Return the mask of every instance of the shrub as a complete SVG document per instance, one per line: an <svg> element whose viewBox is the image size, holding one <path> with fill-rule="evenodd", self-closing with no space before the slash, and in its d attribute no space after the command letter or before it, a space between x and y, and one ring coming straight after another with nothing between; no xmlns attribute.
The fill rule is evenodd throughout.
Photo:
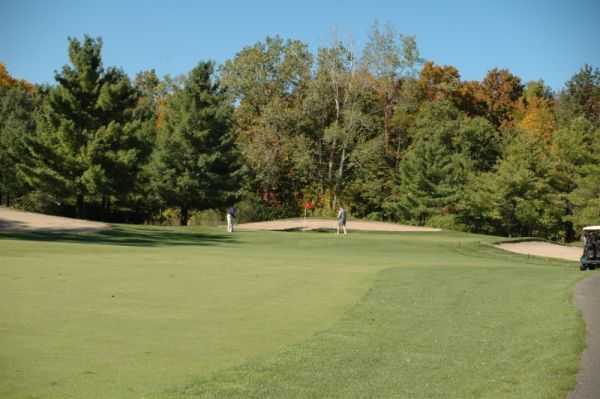
<svg viewBox="0 0 600 399"><path fill-rule="evenodd" d="M217 210L211 209L199 211L192 212L190 219L189 217L188 225L199 226L215 226L222 225L224 221L224 213Z"/></svg>
<svg viewBox="0 0 600 399"><path fill-rule="evenodd" d="M436 215L432 216L426 221L426 225L432 227L441 228L447 230L463 231L467 231L467 227L456 220L455 215L451 214L444 215Z"/></svg>

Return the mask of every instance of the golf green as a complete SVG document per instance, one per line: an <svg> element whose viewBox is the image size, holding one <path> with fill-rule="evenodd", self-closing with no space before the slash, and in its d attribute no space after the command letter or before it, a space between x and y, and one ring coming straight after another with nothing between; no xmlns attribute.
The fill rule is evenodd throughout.
<svg viewBox="0 0 600 399"><path fill-rule="evenodd" d="M244 232L228 235L217 229L116 226L113 230L94 233L0 233L0 397L5 398L401 398L562 398L574 385L580 354L584 345L584 327L571 298L574 286L582 276L574 263L529 258L500 251L488 245L495 238L457 233L356 233L342 238L329 233Z"/></svg>

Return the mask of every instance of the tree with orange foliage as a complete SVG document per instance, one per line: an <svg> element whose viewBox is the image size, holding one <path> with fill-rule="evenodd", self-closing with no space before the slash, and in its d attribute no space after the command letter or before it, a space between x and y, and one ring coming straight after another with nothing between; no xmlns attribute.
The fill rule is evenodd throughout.
<svg viewBox="0 0 600 399"><path fill-rule="evenodd" d="M5 64L0 61L0 87L12 87L18 85L24 89L30 94L32 94L35 88L32 84L24 80L18 80L13 77L9 74Z"/></svg>
<svg viewBox="0 0 600 399"><path fill-rule="evenodd" d="M485 111L486 105L482 95L482 87L480 83L476 81L470 81L462 82L460 79L460 72L454 67L449 65L439 66L428 60L421 70L417 83L422 101L432 101L449 100L462 111L471 117L482 116L486 115Z"/></svg>
<svg viewBox="0 0 600 399"><path fill-rule="evenodd" d="M12 86L16 84L16 80L9 74L6 68L5 64L0 62L0 86L4 87L8 87Z"/></svg>
<svg viewBox="0 0 600 399"><path fill-rule="evenodd" d="M472 117L479 116L484 118L487 114L487 105L484 100L482 94L482 90L480 82L476 81L466 81L461 83L458 91L457 106L460 109L468 115Z"/></svg>
<svg viewBox="0 0 600 399"><path fill-rule="evenodd" d="M485 104L487 118L498 127L502 126L507 127L512 126L514 121L514 115L518 102L522 95L523 91L523 86L520 78L514 75L508 69L499 69L495 68L489 71L481 83L479 91L476 96Z"/></svg>
<svg viewBox="0 0 600 399"><path fill-rule="evenodd" d="M418 80L418 85L422 96L429 101L435 101L447 99L454 102L460 88L460 74L456 68L448 65L442 66L435 65L432 61L427 61L421 70Z"/></svg>

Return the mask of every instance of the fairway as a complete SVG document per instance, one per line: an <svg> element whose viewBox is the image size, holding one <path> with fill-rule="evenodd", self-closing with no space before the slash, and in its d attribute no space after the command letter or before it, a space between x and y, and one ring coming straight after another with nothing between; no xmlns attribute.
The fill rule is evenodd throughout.
<svg viewBox="0 0 600 399"><path fill-rule="evenodd" d="M573 388L584 338L583 325L571 298L575 284L583 276L574 263L509 254L491 247L492 237L449 232L421 233L355 233L345 237L316 232L244 232L228 235L217 229L116 226L113 230L83 233L0 233L0 398L503 398L562 398Z"/></svg>

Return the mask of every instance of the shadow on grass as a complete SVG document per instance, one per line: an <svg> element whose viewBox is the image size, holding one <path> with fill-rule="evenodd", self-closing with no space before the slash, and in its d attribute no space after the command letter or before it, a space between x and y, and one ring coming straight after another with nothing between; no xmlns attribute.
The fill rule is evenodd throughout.
<svg viewBox="0 0 600 399"><path fill-rule="evenodd" d="M19 229L27 227L24 223L17 221L12 220L8 220L0 218L0 232L5 229L8 230Z"/></svg>
<svg viewBox="0 0 600 399"><path fill-rule="evenodd" d="M200 246L239 243L232 235L218 233L210 233L163 227L156 227L114 226L110 229L98 231L4 231L0 231L0 239L12 239L33 241L78 243L85 244L96 244L150 247L169 246Z"/></svg>

